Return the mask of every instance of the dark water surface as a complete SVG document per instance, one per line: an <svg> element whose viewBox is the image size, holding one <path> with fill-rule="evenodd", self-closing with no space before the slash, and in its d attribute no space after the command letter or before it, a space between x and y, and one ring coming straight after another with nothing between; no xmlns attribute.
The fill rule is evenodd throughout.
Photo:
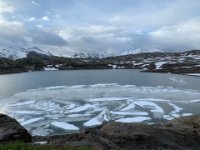
<svg viewBox="0 0 200 150"><path fill-rule="evenodd" d="M125 84L140 86L171 86L177 88L183 89L187 89L200 90L200 78L198 77L189 76L166 73L143 73L138 70L72 70L68 71L49 71L33 72L14 74L0 75L0 99L7 97L19 92L25 91L29 89L35 89L43 87L60 86L84 85L88 85L100 83L117 83L121 85L127 85Z"/></svg>

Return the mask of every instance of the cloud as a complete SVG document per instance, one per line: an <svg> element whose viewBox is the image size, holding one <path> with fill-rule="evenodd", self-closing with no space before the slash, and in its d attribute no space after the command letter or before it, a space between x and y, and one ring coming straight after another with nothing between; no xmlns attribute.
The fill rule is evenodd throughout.
<svg viewBox="0 0 200 150"><path fill-rule="evenodd" d="M30 2L34 5L41 6L40 4L35 2L36 1L32 1Z"/></svg>
<svg viewBox="0 0 200 150"><path fill-rule="evenodd" d="M47 16L43 16L42 19L44 21L49 21L49 17Z"/></svg>
<svg viewBox="0 0 200 150"><path fill-rule="evenodd" d="M30 17L32 18L30 18L26 20L30 22L35 21L35 17Z"/></svg>
<svg viewBox="0 0 200 150"><path fill-rule="evenodd" d="M122 16L118 15L114 17L109 20L110 23L119 22L121 19L121 17Z"/></svg>
<svg viewBox="0 0 200 150"><path fill-rule="evenodd" d="M44 28L44 26L42 25L35 25L39 28Z"/></svg>
<svg viewBox="0 0 200 150"><path fill-rule="evenodd" d="M67 41L63 39L63 38L56 34L50 31L47 31L40 28L34 28L32 29L28 29L29 35L32 39L33 43L37 44L50 45L62 46L66 46L68 45Z"/></svg>
<svg viewBox="0 0 200 150"><path fill-rule="evenodd" d="M154 31L149 33L150 34L152 43L157 43L158 46L163 48L167 50L175 50L177 51L189 49L199 49L200 47L199 38L200 40L200 17L197 18L195 18L184 21L176 25L170 26L166 26Z"/></svg>

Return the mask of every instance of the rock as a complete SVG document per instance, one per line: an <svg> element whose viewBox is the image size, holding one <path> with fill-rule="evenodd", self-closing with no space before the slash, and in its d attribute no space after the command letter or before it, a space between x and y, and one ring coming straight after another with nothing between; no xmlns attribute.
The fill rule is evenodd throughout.
<svg viewBox="0 0 200 150"><path fill-rule="evenodd" d="M0 114L0 144L4 143L18 140L26 142L31 142L32 140L32 136L28 133L26 129L19 124L16 120L10 117L3 114Z"/></svg>
<svg viewBox="0 0 200 150"><path fill-rule="evenodd" d="M92 149L97 150L142 150L140 149L156 150L160 149L165 150L199 150L200 144L200 115L196 115L185 117L178 118L165 123L150 125L143 123L128 123L110 122L105 125L93 128L83 130L81 133L77 134L59 135L46 137L38 136L33 137L14 119L0 113L0 133L1 131L0 139L0 143L3 143L17 140L21 140L26 142L30 142L32 138L33 143L38 142L47 141L48 144L53 145L58 147L69 146L73 146L77 148L86 146Z"/></svg>
<svg viewBox="0 0 200 150"><path fill-rule="evenodd" d="M126 123L128 124L123 123L111 122L107 124L100 129L100 136L105 138L111 141L120 147L126 150L145 149L165 149L172 150L170 149L183 150L198 150L200 146L199 126L199 121L195 120L199 120L200 116L195 116L193 117L187 117L181 118L178 120L174 120L164 124L158 125L150 125L142 123ZM194 130L194 126L192 125L195 125L195 133Z"/></svg>

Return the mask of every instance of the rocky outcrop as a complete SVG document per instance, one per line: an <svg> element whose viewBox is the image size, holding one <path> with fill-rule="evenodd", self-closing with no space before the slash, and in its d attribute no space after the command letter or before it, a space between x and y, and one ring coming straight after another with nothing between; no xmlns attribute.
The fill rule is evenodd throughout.
<svg viewBox="0 0 200 150"><path fill-rule="evenodd" d="M1 145L3 143L14 141L21 140L19 141L30 142L32 141L32 136L28 133L26 129L21 126L16 120L10 117L3 114L0 114L0 141Z"/></svg>
<svg viewBox="0 0 200 150"><path fill-rule="evenodd" d="M198 63L177 63L173 64L163 64L160 69L156 69L153 67L148 67L148 70L141 71L144 72L153 72L166 73L170 72L171 73L181 74L190 73L200 73L200 65L199 67Z"/></svg>
<svg viewBox="0 0 200 150"><path fill-rule="evenodd" d="M0 144L7 142L18 140L29 142L33 141L32 145L36 142L42 142L47 141L48 144L56 146L69 146L81 147L86 146L92 149L97 150L139 150L143 149L154 150L160 149L165 150L199 150L200 144L200 115L196 115L187 117L183 117L169 121L165 123L150 125L143 123L128 123L110 122L105 125L99 127L87 129L78 134L59 135L53 136L48 136L44 137L38 136L31 137L31 135L14 119L0 113L0 132L1 130L0 139Z"/></svg>
<svg viewBox="0 0 200 150"><path fill-rule="evenodd" d="M87 146L97 150L139 150L143 149L154 150L160 149L165 150L199 150L200 144L200 115L193 115L195 116L184 117L178 118L165 123L150 125L143 123L126 123L110 122L100 127L89 129L85 129L79 134L64 135L48 137L41 137L37 136L33 137L33 141L48 141L49 144L58 145L69 145L77 147L83 146Z"/></svg>

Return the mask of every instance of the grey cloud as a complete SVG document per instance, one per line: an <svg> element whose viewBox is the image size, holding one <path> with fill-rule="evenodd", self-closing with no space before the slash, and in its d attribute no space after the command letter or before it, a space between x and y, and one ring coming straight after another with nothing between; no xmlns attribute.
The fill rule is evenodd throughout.
<svg viewBox="0 0 200 150"><path fill-rule="evenodd" d="M28 30L30 34L29 34L33 41L33 43L38 44L52 45L61 46L66 46L68 44L66 40L63 39L63 38L56 34L49 32L46 31L41 29L33 28L35 29L30 29Z"/></svg>

